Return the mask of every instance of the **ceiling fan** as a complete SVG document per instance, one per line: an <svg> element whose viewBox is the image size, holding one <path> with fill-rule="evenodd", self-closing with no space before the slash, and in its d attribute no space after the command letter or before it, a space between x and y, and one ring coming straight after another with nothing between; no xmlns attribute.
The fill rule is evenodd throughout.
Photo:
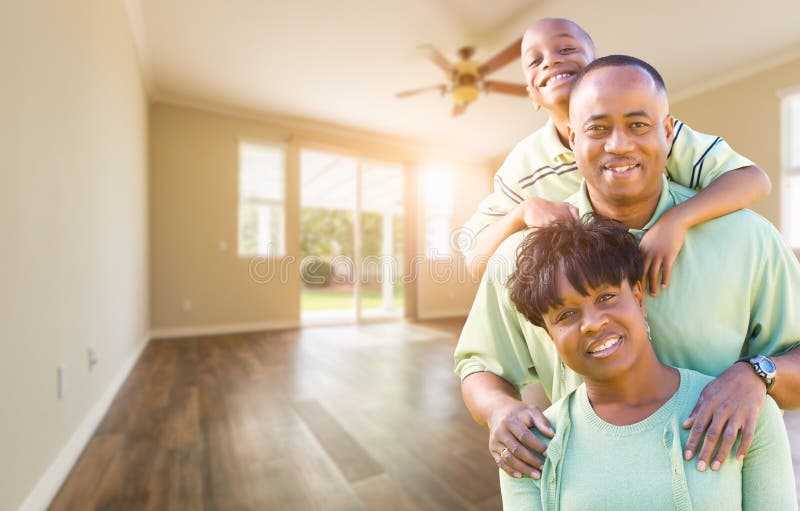
<svg viewBox="0 0 800 511"><path fill-rule="evenodd" d="M452 96L454 103L452 115L457 116L464 113L468 105L472 103L477 99L480 92L494 92L525 97L529 96L525 85L485 79L487 76L520 57L521 37L481 64L471 59L474 53L474 47L468 46L458 49L459 61L452 63L438 50L430 45L424 45L419 47L434 64L446 73L447 83L404 91L396 93L396 97L403 98L438 89L442 95L448 93Z"/></svg>

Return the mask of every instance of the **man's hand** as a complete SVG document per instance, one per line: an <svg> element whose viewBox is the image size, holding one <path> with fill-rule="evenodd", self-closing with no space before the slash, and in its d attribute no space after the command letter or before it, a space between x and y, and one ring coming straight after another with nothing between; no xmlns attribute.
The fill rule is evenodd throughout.
<svg viewBox="0 0 800 511"><path fill-rule="evenodd" d="M528 228L546 226L559 219L566 220L577 220L579 216L577 208L570 204L563 202L552 202L539 198L531 197L524 200L517 208L521 220Z"/></svg>
<svg viewBox="0 0 800 511"><path fill-rule="evenodd" d="M677 217L670 216L668 211L653 225L643 237L639 246L644 255L644 268L642 280L642 287L645 291L649 287L651 296L657 296L659 288L666 288L669 282L672 266L684 242L687 228Z"/></svg>
<svg viewBox="0 0 800 511"><path fill-rule="evenodd" d="M736 363L721 375L706 386L692 412L682 426L686 429L692 428L685 446L684 457L687 461L692 459L702 438L703 442L698 458L697 469L701 471L705 470L717 444L719 444L717 453L710 465L713 470L718 470L726 459L741 430L741 440L736 456L739 461L743 460L749 449L754 435L756 424L766 396L766 386L749 365L744 363Z"/></svg>
<svg viewBox="0 0 800 511"><path fill-rule="evenodd" d="M535 479L540 479L544 456L546 456L546 444L530 431L530 427L534 427L545 436L552 437L554 433L548 421L539 409L518 401L497 408L487 420L490 431L489 449L493 458L498 466L510 475L518 478L525 474Z"/></svg>

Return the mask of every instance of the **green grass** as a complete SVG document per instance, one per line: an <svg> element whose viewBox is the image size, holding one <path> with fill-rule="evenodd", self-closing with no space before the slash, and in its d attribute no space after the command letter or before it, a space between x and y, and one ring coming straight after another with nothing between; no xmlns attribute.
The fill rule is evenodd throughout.
<svg viewBox="0 0 800 511"><path fill-rule="evenodd" d="M352 291L342 290L316 289L304 289L301 294L301 310L305 311L324 310L339 310L354 309L355 305ZM368 291L362 290L361 297L362 309L376 309L382 307L382 297L380 291ZM396 290L394 300L396 305L402 303L400 292Z"/></svg>

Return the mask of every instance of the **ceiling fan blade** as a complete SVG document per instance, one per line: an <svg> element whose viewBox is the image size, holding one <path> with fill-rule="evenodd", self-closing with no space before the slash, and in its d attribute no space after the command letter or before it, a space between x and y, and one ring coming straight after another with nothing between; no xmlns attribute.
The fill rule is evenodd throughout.
<svg viewBox="0 0 800 511"><path fill-rule="evenodd" d="M414 89L398 92L394 95L398 98L403 98L426 92L434 90L439 90L441 94L445 93L448 87L444 84L439 84L441 85L436 85Z"/></svg>
<svg viewBox="0 0 800 511"><path fill-rule="evenodd" d="M507 94L525 97L529 96L525 85L500 81L492 81L488 80L484 82L485 91Z"/></svg>
<svg viewBox="0 0 800 511"><path fill-rule="evenodd" d="M521 46L522 38L520 37L510 44L504 49L489 59L479 66L478 70L482 77L492 73L516 59L519 59L521 55Z"/></svg>
<svg viewBox="0 0 800 511"><path fill-rule="evenodd" d="M455 103L453 107L452 114L452 116L459 116L463 114L466 110L467 106L467 104L465 104Z"/></svg>
<svg viewBox="0 0 800 511"><path fill-rule="evenodd" d="M431 45L422 45L418 47L434 64L445 72L449 76L451 76L454 70L453 66L443 54L437 49Z"/></svg>

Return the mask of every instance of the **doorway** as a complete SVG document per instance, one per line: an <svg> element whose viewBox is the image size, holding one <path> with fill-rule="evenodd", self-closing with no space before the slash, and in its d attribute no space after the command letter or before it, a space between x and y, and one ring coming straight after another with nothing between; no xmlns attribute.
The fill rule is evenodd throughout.
<svg viewBox="0 0 800 511"><path fill-rule="evenodd" d="M301 188L301 222L300 243L302 288L301 295L301 319L304 324L348 323L401 318L404 312L404 299L402 286L404 215L404 171L400 164L371 161L331 152L303 149L300 154Z"/></svg>

